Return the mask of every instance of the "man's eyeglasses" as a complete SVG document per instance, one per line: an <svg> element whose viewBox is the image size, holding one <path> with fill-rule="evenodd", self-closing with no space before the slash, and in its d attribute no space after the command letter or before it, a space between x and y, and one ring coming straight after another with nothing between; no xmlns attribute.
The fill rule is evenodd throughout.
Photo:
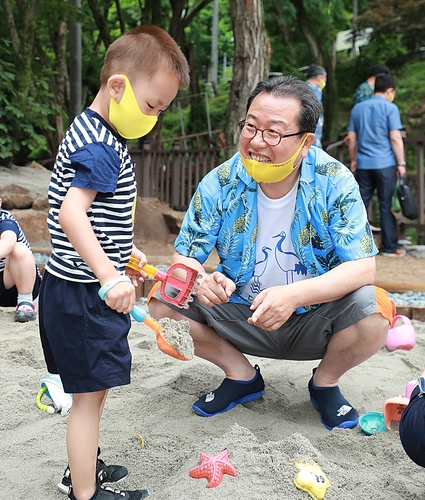
<svg viewBox="0 0 425 500"><path fill-rule="evenodd" d="M271 147L279 145L282 139L299 135L307 133L309 131L300 131L295 133L289 134L282 134L276 130L270 129L259 129L254 125L243 120L238 123L238 125L241 136L247 139L253 139L256 135L258 131L261 132L263 141L267 143Z"/></svg>

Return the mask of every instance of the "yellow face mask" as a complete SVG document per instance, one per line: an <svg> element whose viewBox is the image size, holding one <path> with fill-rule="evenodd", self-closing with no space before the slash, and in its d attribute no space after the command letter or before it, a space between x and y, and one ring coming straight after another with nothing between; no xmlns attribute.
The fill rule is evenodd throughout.
<svg viewBox="0 0 425 500"><path fill-rule="evenodd" d="M125 89L119 104L114 99L110 98L109 119L121 136L127 139L136 139L147 135L153 128L157 122L157 116L144 115L140 109L130 83L126 75L122 75L125 80Z"/></svg>
<svg viewBox="0 0 425 500"><path fill-rule="evenodd" d="M324 80L322 80L319 85L318 85L321 90L323 90L324 89L326 85L326 81Z"/></svg>
<svg viewBox="0 0 425 500"><path fill-rule="evenodd" d="M279 164L267 163L263 163L256 160L248 159L244 158L240 153L241 160L247 172L256 182L273 183L282 181L286 178L300 165L301 161L295 166L295 161L305 143L307 138L311 134L307 134L300 146L291 158Z"/></svg>

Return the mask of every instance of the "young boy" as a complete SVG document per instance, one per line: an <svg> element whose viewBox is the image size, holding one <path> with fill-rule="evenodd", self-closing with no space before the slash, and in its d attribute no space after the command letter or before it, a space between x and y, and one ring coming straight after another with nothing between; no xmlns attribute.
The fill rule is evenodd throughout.
<svg viewBox="0 0 425 500"><path fill-rule="evenodd" d="M76 500L141 500L149 494L146 490L122 491L106 488L103 483L117 481L127 476L125 467L106 465L98 459L99 422L109 388L130 383L131 357L127 337L131 324L130 314L135 300L135 287L146 275L142 272L132 273L126 266L131 255L141 260L141 266L146 263L146 256L133 245L133 216L136 193L135 173L125 140L145 136L154 126L159 114L167 108L175 97L180 85L188 86L189 70L187 61L175 42L166 32L156 26L142 26L122 35L108 48L100 77L101 87L91 106L74 120L59 148L49 187L50 208L48 222L53 250L47 265L39 298L40 332L48 372L60 374L65 392L73 394L73 404L69 419L66 439L69 465L59 486L63 491L69 485L69 498ZM100 286L108 291L105 302L98 297Z"/></svg>
<svg viewBox="0 0 425 500"><path fill-rule="evenodd" d="M26 322L36 320L36 307L33 301L38 296L41 279L41 275L37 266L29 244L21 228L16 220L9 211L1 210L2 202L0 197L0 306L7 307L16 306L15 319L16 322Z"/></svg>

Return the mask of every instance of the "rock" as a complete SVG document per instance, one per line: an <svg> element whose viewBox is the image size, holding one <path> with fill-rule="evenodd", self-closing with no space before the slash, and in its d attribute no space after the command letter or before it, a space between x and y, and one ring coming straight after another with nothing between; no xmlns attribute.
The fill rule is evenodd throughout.
<svg viewBox="0 0 425 500"><path fill-rule="evenodd" d="M27 209L32 208L33 202L33 198L28 194L20 194L7 194L6 196L2 196L2 208L9 211L15 209Z"/></svg>
<svg viewBox="0 0 425 500"><path fill-rule="evenodd" d="M48 198L46 197L38 197L33 201L32 208L35 210L41 210L48 211L49 209L49 205Z"/></svg>
<svg viewBox="0 0 425 500"><path fill-rule="evenodd" d="M167 244L169 237L169 230L160 209L162 204L158 199L152 198L141 198L139 197L137 201L135 215L135 240L142 242L145 242L153 240L161 244Z"/></svg>
<svg viewBox="0 0 425 500"><path fill-rule="evenodd" d="M18 222L31 246L33 251L50 248L50 236L47 227L46 218L47 220L47 211L29 209L25 210L19 210L15 209L10 211Z"/></svg>

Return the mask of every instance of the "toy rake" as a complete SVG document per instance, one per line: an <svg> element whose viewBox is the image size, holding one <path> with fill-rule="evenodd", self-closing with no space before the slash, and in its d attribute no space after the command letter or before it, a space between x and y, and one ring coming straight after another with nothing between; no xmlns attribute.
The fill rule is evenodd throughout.
<svg viewBox="0 0 425 500"><path fill-rule="evenodd" d="M199 285L198 278L202 278L198 272L182 263L176 263L170 266L166 272L147 264L141 268L139 266L139 260L131 256L127 266L134 270L143 271L149 276L157 280L161 281L160 290L160 294L165 301L178 307L188 309L189 303L193 301L193 294L195 294ZM178 291L177 295L171 297L167 292L167 285ZM185 272L185 279L182 279L172 274L177 270Z"/></svg>

